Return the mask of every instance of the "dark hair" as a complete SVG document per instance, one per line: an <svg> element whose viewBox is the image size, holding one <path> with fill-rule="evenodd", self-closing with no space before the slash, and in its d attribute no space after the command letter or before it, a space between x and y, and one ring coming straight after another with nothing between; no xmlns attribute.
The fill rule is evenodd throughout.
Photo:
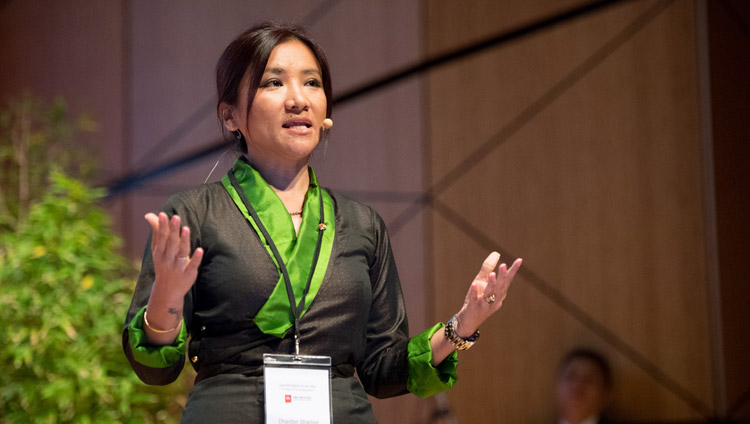
<svg viewBox="0 0 750 424"><path fill-rule="evenodd" d="M240 85L245 75L248 74L249 89L246 101L247 112L249 113L255 95L269 58L274 48L280 44L292 40L298 40L308 47L315 57L321 69L323 87L327 102L326 116L330 118L332 110L332 88L330 70L323 50L301 27L271 23L263 23L245 31L228 45L219 59L216 68L216 79L218 99L217 104L217 115L221 104L238 105ZM244 153L248 151L243 139L241 148Z"/></svg>
<svg viewBox="0 0 750 424"><path fill-rule="evenodd" d="M567 353L562 359L558 368L558 372L562 372L565 367L575 360L587 360L595 364L599 368L604 381L605 387L612 388L613 380L612 373L610 365L607 359L598 351L588 348L576 348Z"/></svg>

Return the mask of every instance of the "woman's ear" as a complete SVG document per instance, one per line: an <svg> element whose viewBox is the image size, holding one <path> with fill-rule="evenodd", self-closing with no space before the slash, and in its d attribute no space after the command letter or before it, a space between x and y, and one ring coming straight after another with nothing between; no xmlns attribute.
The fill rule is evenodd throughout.
<svg viewBox="0 0 750 424"><path fill-rule="evenodd" d="M219 106L219 115L221 119L222 123L227 130L231 132L240 129L235 119L235 106L222 102Z"/></svg>

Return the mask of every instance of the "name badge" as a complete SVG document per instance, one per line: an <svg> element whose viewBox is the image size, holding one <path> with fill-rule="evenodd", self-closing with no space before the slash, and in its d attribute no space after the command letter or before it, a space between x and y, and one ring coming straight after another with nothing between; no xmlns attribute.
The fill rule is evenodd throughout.
<svg viewBox="0 0 750 424"><path fill-rule="evenodd" d="M263 354L264 364L265 406L266 424L332 424L331 395L331 358L326 356L292 355Z"/></svg>

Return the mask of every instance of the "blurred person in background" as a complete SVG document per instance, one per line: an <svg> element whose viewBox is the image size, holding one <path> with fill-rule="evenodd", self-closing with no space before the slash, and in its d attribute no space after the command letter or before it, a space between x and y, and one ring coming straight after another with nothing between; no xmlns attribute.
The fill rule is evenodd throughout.
<svg viewBox="0 0 750 424"><path fill-rule="evenodd" d="M610 365L604 356L595 350L580 347L569 352L562 359L558 368L555 390L557 409L557 424L606 424L611 422L606 420L603 414L610 398L612 386L612 375Z"/></svg>

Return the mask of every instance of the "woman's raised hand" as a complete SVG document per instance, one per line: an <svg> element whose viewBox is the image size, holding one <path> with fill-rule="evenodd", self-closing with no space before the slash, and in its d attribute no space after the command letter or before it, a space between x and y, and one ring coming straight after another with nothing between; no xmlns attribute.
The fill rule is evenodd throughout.
<svg viewBox="0 0 750 424"><path fill-rule="evenodd" d="M509 269L505 263L498 265L500 254L493 251L485 260L473 281L466 296L463 306L456 316L457 325L456 334L463 338L467 338L488 318L501 307L511 283L522 263L521 257L515 260Z"/></svg>
<svg viewBox="0 0 750 424"><path fill-rule="evenodd" d="M170 220L163 211L157 215L153 213L146 214L145 218L153 229L151 248L156 279L162 290L166 289L174 295L184 296L195 282L199 266L203 256L203 250L199 246L190 257L190 229L186 226L180 226L180 216L174 215Z"/></svg>

